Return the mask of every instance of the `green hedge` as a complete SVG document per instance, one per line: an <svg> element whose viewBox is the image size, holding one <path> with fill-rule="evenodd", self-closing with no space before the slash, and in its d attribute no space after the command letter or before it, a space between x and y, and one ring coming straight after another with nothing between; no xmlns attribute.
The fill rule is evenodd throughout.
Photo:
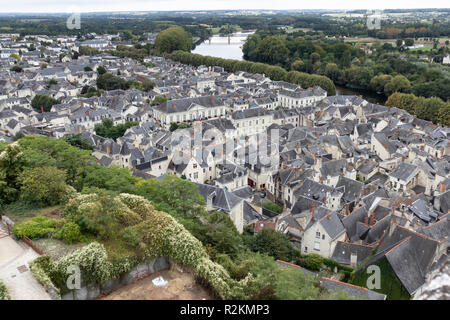
<svg viewBox="0 0 450 320"><path fill-rule="evenodd" d="M57 231L64 223L64 221L60 220L51 219L44 216L37 216L30 219L17 224L13 227L12 232L17 238L21 238L25 236L31 239L35 239L47 237L51 235Z"/></svg>
<svg viewBox="0 0 450 320"><path fill-rule="evenodd" d="M339 271L344 271L344 279L348 279L350 274L354 269L348 266L343 265L331 259L325 258L315 253L309 253L311 254L302 255L296 260L296 264L297 264L307 269L315 271L320 271L324 265L334 272L335 267Z"/></svg>
<svg viewBox="0 0 450 320"><path fill-rule="evenodd" d="M170 54L166 54L165 57L185 64L189 64L197 67L201 65L210 66L219 66L224 68L228 72L244 71L244 72L264 74L271 79L275 81L284 81L300 85L303 88L318 86L327 91L328 95L336 95L336 89L332 80L325 76L313 75L296 71L287 72L284 68L267 64L220 58L195 54L183 51L175 51Z"/></svg>

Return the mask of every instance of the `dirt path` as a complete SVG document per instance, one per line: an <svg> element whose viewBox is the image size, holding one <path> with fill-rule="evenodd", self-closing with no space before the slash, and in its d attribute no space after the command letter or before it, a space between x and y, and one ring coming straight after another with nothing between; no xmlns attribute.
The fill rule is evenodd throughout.
<svg viewBox="0 0 450 320"><path fill-rule="evenodd" d="M207 290L200 285L196 283L192 274L187 272L180 272L177 270L164 270L151 275L147 278L138 281L121 288L102 298L105 300L209 300L214 299ZM169 283L164 287L156 287L151 281L159 276L161 276Z"/></svg>

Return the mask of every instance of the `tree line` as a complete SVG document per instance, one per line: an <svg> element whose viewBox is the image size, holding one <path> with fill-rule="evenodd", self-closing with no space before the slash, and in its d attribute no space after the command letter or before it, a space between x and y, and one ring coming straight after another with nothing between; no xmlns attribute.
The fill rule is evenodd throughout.
<svg viewBox="0 0 450 320"><path fill-rule="evenodd" d="M190 53L185 51L178 50L169 54L165 54L166 57L179 62L192 65L197 67L201 65L210 66L218 66L224 68L225 71L233 73L238 71L242 71L252 73L263 74L271 79L275 81L284 81L300 85L303 88L318 86L327 91L328 95L335 95L336 91L335 85L330 79L325 76L319 75L313 75L296 71L289 71L279 66L273 66L263 63L258 63L247 61L242 61L230 59L226 59Z"/></svg>
<svg viewBox="0 0 450 320"><path fill-rule="evenodd" d="M431 98L418 97L412 94L400 93L396 92L389 97L386 103L387 106L394 107L406 110L409 113L415 115L419 118L429 121L431 121L436 124L440 124L446 126L450 126L450 102L445 102L440 99L435 97Z"/></svg>
<svg viewBox="0 0 450 320"><path fill-rule="evenodd" d="M419 96L430 97L435 96L447 101L450 97L450 88L449 73L442 69L435 68L429 63L423 62L412 55L406 55L394 50L393 45L374 43L370 49L370 53L366 54L365 50L361 47L337 40L313 39L306 37L294 37L289 35L273 34L268 30L262 30L247 38L243 47L244 59L254 62L259 62L282 67L288 70L321 75L329 78L339 85L358 90L371 91L382 94L387 97L394 92L412 93ZM396 46L403 47L401 40Z"/></svg>

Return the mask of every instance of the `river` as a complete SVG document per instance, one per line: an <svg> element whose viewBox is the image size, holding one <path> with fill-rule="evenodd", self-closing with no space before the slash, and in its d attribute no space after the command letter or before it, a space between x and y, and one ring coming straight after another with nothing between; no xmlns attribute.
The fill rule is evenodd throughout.
<svg viewBox="0 0 450 320"><path fill-rule="evenodd" d="M217 35L212 36L209 40L207 40L196 46L192 52L201 55L218 57L226 59L243 60L243 56L242 47L248 36L255 32L238 32L229 37ZM336 85L336 95L354 95L361 96L366 100L373 103L384 104L386 99L383 95L379 95L373 92L353 89Z"/></svg>
<svg viewBox="0 0 450 320"><path fill-rule="evenodd" d="M361 96L366 100L372 103L380 104L385 105L383 104L387 101L384 95L375 93L370 91L366 91L347 88L348 87L344 87L337 85L335 85L336 89L336 95L354 95Z"/></svg>
<svg viewBox="0 0 450 320"><path fill-rule="evenodd" d="M209 40L207 40L196 46L192 53L223 58L226 59L243 60L243 56L242 47L248 36L255 32L238 32L229 37L217 35L212 36Z"/></svg>

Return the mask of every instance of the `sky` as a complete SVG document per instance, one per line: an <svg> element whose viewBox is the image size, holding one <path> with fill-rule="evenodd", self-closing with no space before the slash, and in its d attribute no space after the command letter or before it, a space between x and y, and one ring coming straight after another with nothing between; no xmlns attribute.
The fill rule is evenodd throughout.
<svg viewBox="0 0 450 320"><path fill-rule="evenodd" d="M202 10L273 9L281 10L290 9L387 9L410 8L450 8L449 0L435 0L431 1L415 0L381 0L373 1L351 0L317 0L311 1L289 0L280 0L276 1L272 0L17 0L13 1L7 0L0 0L0 13L15 12L90 12L113 11L166 11L189 10Z"/></svg>

